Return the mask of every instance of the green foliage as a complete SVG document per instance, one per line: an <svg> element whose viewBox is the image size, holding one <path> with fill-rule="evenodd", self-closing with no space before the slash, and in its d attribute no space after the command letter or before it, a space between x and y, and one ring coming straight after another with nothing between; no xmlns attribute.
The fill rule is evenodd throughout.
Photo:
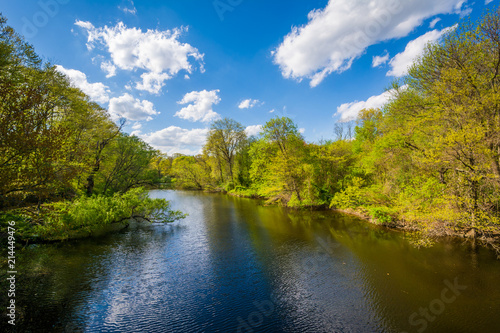
<svg viewBox="0 0 500 333"><path fill-rule="evenodd" d="M234 182L230 182L232 181L228 182L224 185L224 189L226 192L233 191L231 190L235 189L235 185Z"/></svg>
<svg viewBox="0 0 500 333"><path fill-rule="evenodd" d="M351 208L356 208L366 203L365 199L367 194L363 188L364 180L358 177L354 177L350 182L346 189L336 193L333 198L329 206L342 209Z"/></svg>
<svg viewBox="0 0 500 333"><path fill-rule="evenodd" d="M391 224L394 220L394 211L391 209L387 207L381 206L383 207L370 207L369 210L370 216L375 220L377 224L381 224L386 225Z"/></svg>
<svg viewBox="0 0 500 333"><path fill-rule="evenodd" d="M234 195L239 197L254 198L258 198L259 196L256 190L252 188L248 188L241 186L237 185L233 190L228 191L229 194Z"/></svg>
<svg viewBox="0 0 500 333"><path fill-rule="evenodd" d="M149 167L153 159L157 153L147 144L135 136L131 136L120 134L110 145L107 149L109 156L102 164L100 170L96 175L96 179L100 180L96 189L98 193L103 193L108 194L118 192L124 192L136 186L153 185L157 176L157 172Z"/></svg>
<svg viewBox="0 0 500 333"><path fill-rule="evenodd" d="M210 129L204 149L204 153L207 157L208 162L214 166L215 174L215 178L218 178L220 185L226 181L234 182L240 179L245 171L245 169L240 167L244 166L241 160L237 158L237 155L246 148L247 138L244 127L233 119L225 118L213 122Z"/></svg>
<svg viewBox="0 0 500 333"><path fill-rule="evenodd" d="M124 194L115 193L113 196L95 195L91 197L82 196L72 201L63 201L44 205L38 214L27 212L16 214L4 214L0 219L2 221L14 218L22 223L17 223L18 233L22 238L29 239L60 240L91 235L93 233L113 224L128 224L130 219L134 218L147 220L153 222L169 223L186 217L181 212L171 210L169 202L163 199L152 199L147 196L147 192L140 188L135 188Z"/></svg>
<svg viewBox="0 0 500 333"><path fill-rule="evenodd" d="M211 183L210 175L206 168L207 167L202 156L177 156L172 163L172 174L176 177L175 182L176 186L185 189L198 189L209 188Z"/></svg>

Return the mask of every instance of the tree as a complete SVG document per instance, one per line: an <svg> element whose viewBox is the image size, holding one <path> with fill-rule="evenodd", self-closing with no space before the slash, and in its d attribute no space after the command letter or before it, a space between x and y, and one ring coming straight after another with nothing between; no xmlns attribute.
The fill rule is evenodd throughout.
<svg viewBox="0 0 500 333"><path fill-rule="evenodd" d="M282 201L289 202L290 200L297 201L297 205L302 205L302 190L304 186L304 181L310 171L310 166L307 159L308 157L307 146L293 121L285 116L281 118L273 118L264 125L263 130L263 138L254 143L250 149L249 153L252 160L252 165L250 175L253 180L260 183L261 194L265 196L272 197L281 198Z"/></svg>
<svg viewBox="0 0 500 333"><path fill-rule="evenodd" d="M0 167L0 205L8 205L8 197L18 202L31 197L39 201L70 186L70 181L77 171L76 165L69 158L68 139L70 135L69 130L62 125L62 120L67 118L66 107L69 101L60 95L70 90L69 86L50 65L43 66L41 60L34 52L33 48L28 44L7 25L4 17L0 16L0 97Z"/></svg>
<svg viewBox="0 0 500 333"><path fill-rule="evenodd" d="M151 161L155 157L156 151L146 143L135 136L120 134L110 145L107 152L107 159L103 161L101 169L97 175L100 180L99 188L101 193L105 194L118 192L125 193L130 189L135 187L147 185L153 185L156 174L155 170L149 168Z"/></svg>
<svg viewBox="0 0 500 333"><path fill-rule="evenodd" d="M440 178L454 194L460 207L471 213L473 221L480 211L487 211L494 207L498 207L500 184L500 90L500 17L498 12L488 13L476 24L466 22L445 37L442 43L428 46L424 55L410 70L407 80L410 89L417 91L420 98L416 99L417 115L424 126L427 140L419 146L424 164L431 165L441 173Z"/></svg>
<svg viewBox="0 0 500 333"><path fill-rule="evenodd" d="M176 177L176 181L180 187L190 189L197 189L201 190L210 184L210 177L207 169L203 167L205 163L202 156L177 156L172 163L172 174Z"/></svg>
<svg viewBox="0 0 500 333"><path fill-rule="evenodd" d="M222 183L224 180L224 174L227 173L231 182L234 182L234 178L235 158L237 153L242 150L247 139L244 127L239 123L234 120L225 117L224 119L218 120L212 123L210 131L208 135L206 144L204 148L207 155L215 159L219 170ZM224 167L227 168L227 172L223 172Z"/></svg>

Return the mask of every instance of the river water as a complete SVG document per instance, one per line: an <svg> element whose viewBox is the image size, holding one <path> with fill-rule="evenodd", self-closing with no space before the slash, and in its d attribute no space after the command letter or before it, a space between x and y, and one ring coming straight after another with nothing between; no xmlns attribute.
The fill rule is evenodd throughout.
<svg viewBox="0 0 500 333"><path fill-rule="evenodd" d="M49 245L32 245L18 252L18 275L16 301L18 316L15 331L24 332L351 332L500 332L500 262L490 250L459 240L441 240L433 248L418 249L412 246L404 233L392 231L363 222L356 218L331 212L294 211L278 207L265 207L257 200L236 198L224 195L174 191L151 191L151 197L171 199L174 208L190 214L185 220L168 225L135 225L121 231L97 238ZM2 317L2 329L7 319Z"/></svg>

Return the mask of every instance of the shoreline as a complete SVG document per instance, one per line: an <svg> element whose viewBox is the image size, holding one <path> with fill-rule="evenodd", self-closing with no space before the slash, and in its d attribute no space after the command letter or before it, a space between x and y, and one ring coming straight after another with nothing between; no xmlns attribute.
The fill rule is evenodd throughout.
<svg viewBox="0 0 500 333"><path fill-rule="evenodd" d="M489 236L480 233L474 228L460 228L456 226L451 226L435 221L430 223L431 228L426 234L422 235L423 239L427 238L435 241L445 237L452 237L458 239L466 239L472 241L479 241L482 245L495 251L500 260L500 230ZM330 208L325 205L318 205L316 206L310 206L302 208L297 208L285 206L290 209L305 209L331 211L343 214L354 216L368 223L383 227L393 231L404 232L412 232L417 233L423 230L411 225L403 223L397 219L389 223L381 223L371 216L360 211L350 208L346 209ZM241 194L224 191L210 191L209 193L220 193L236 197L252 199L268 200L269 198L262 197L255 195L250 196ZM275 201L266 205L277 205Z"/></svg>

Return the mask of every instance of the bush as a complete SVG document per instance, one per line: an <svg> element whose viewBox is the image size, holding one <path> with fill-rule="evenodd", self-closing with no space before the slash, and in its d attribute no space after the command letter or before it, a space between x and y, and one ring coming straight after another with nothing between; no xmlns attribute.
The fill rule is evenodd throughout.
<svg viewBox="0 0 500 333"><path fill-rule="evenodd" d="M368 209L371 216L376 222L378 224L388 224L392 223L394 218L393 217L394 213L390 208L386 207L372 207Z"/></svg>
<svg viewBox="0 0 500 333"><path fill-rule="evenodd" d="M136 188L122 194L115 193L113 196L95 195L91 197L82 196L72 201L65 201L44 205L41 210L39 217L32 213L28 223L24 223L24 232L20 237L25 238L49 240L62 240L76 237L87 236L104 227L114 224L128 224L131 218L142 219L152 222L169 223L186 217L181 212L171 210L169 202L164 199L150 199L144 189Z"/></svg>
<svg viewBox="0 0 500 333"><path fill-rule="evenodd" d="M364 180L358 177L354 177L351 182L351 185L344 190L335 194L330 204L330 208L334 207L342 209L349 208L356 208L364 204L366 200L364 199L366 195L362 188L364 184Z"/></svg>
<svg viewBox="0 0 500 333"><path fill-rule="evenodd" d="M229 192L235 189L235 185L234 182L231 181L227 183L224 186L224 190L227 192Z"/></svg>

